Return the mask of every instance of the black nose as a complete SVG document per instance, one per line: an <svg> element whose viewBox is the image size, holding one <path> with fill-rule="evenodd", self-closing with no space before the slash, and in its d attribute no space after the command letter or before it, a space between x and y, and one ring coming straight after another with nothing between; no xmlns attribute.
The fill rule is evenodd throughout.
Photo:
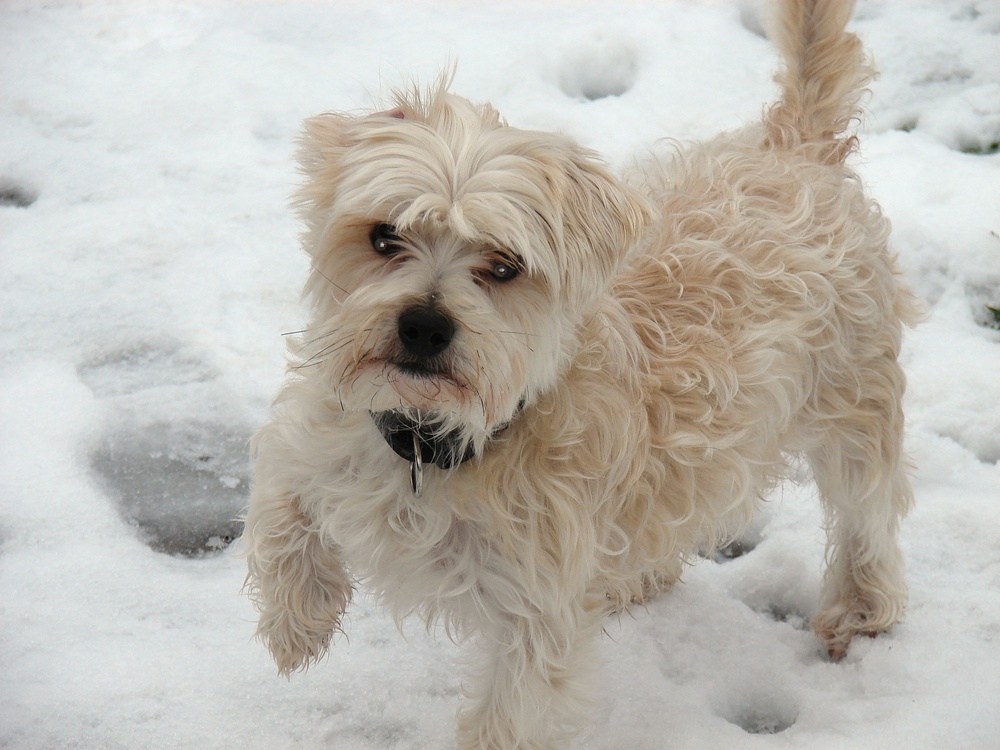
<svg viewBox="0 0 1000 750"><path fill-rule="evenodd" d="M455 327L451 319L436 309L424 307L414 307L403 312L398 319L398 336L405 350L409 355L424 359L433 357L444 351L453 339Z"/></svg>

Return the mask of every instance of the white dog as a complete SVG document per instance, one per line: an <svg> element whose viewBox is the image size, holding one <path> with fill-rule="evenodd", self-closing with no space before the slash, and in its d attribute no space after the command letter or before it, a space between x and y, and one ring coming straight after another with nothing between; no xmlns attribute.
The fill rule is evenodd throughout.
<svg viewBox="0 0 1000 750"><path fill-rule="evenodd" d="M315 316L294 345L289 377L255 443L256 465L245 534L251 594L260 613L259 631L283 674L306 668L325 654L357 582L375 591L397 619L415 613L477 643L483 655L458 719L458 747L502 749L563 747L592 697L593 642L605 615L670 584L697 548L724 542L748 520L762 497L786 473L788 453L805 454L820 490L829 523L829 566L814 627L836 660L856 635L883 632L901 617L907 595L896 528L912 502L902 454L904 376L897 362L903 323L914 321L915 307L887 250L888 222L845 162L857 142L846 134L872 72L856 37L844 31L853 4L847 0L782 0L772 36L784 59L781 100L755 125L682 150L619 181L588 151L563 135L510 128L493 109L449 94L447 84L398 96L390 110L361 117L327 114L307 121L300 159L307 179L298 197L314 272L305 286Z"/></svg>

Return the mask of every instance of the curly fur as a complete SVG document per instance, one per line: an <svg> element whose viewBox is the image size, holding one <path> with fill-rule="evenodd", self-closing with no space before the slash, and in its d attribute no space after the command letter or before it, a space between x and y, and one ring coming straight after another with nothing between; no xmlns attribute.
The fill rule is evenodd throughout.
<svg viewBox="0 0 1000 750"><path fill-rule="evenodd" d="M489 106L475 106L439 86L398 95L391 110L366 116L322 115L307 122L300 158L307 179L298 198L314 270L305 287L315 318L294 344L289 377L255 443L256 465L245 534L251 594L261 614L258 631L285 675L323 657L358 581L375 592L397 619L417 614L459 638L475 640L483 655L457 720L459 748L550 748L564 745L592 699L592 645L604 615L673 582L699 545L721 543L747 523L763 494L786 474L786 454L804 453L813 469L829 524L828 570L814 627L837 660L855 635L886 631L901 617L907 594L896 530L912 501L902 454L904 376L897 362L903 325L917 314L886 247L890 225L844 161L857 142L846 132L871 73L856 37L844 32L851 4L829 0L784 0L773 37L786 63L778 78L784 95L759 124L672 152L617 180L588 152L561 135L512 129ZM417 413L475 446L476 458L449 471L428 470L422 498L413 497L406 466L383 441L368 412L387 408ZM402 368L396 320L412 304L435 304L457 323L455 338L429 377ZM368 233L382 222L399 232L399 251L387 258L373 252ZM501 284L488 275L496 258L515 258L523 273Z"/></svg>

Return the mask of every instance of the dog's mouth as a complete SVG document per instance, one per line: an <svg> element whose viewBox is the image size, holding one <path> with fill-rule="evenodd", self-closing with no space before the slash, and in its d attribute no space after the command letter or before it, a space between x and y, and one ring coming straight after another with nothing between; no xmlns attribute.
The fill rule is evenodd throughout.
<svg viewBox="0 0 1000 750"><path fill-rule="evenodd" d="M392 363L401 373L417 379L428 379L446 377L450 377L445 373L419 363L402 361Z"/></svg>
<svg viewBox="0 0 1000 750"><path fill-rule="evenodd" d="M399 399L410 409L419 412L419 416L428 415L461 402L471 390L469 385L454 370L432 363L390 359L380 362L372 362L370 366L374 372L379 372ZM380 411L378 403L374 411Z"/></svg>

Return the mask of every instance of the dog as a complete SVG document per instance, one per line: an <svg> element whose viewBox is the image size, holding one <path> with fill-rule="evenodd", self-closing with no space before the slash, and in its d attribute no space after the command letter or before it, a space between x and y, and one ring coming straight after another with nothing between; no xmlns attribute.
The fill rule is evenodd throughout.
<svg viewBox="0 0 1000 750"><path fill-rule="evenodd" d="M845 31L853 6L846 0L780 0L771 37L781 54L780 97L757 124L661 155L617 178L590 152L564 135L513 128L489 105L476 105L450 92L447 76L428 88L397 92L390 108L361 116L328 113L307 120L299 154L305 181L296 198L312 268L304 292L313 313L307 329L292 342L288 378L253 443L254 473L244 532L249 592L260 614L258 631L283 675L307 668L325 655L357 585L371 589L397 620L415 613L482 651L457 716L457 746L462 749L563 748L595 699L594 645L605 617L670 586L699 549L725 544L746 525L765 494L788 472L789 456L805 455L817 484L828 523L827 569L813 626L835 661L844 655L853 637L885 632L902 617L907 595L897 528L913 501L902 450L904 375L897 361L904 324L916 322L917 308L887 247L890 224L846 162L858 144L850 130L873 72L858 38Z"/></svg>

